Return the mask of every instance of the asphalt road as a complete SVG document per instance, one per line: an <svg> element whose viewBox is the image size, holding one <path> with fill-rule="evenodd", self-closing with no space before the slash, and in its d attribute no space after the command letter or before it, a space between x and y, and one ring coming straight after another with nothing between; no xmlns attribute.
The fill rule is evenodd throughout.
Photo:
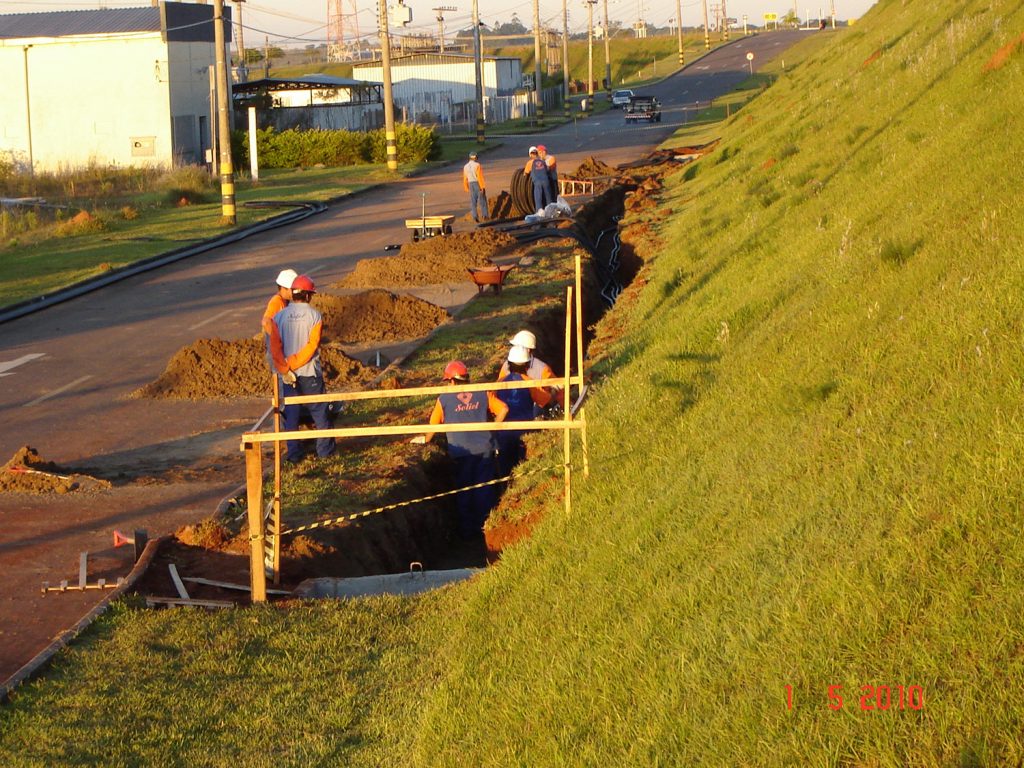
<svg viewBox="0 0 1024 768"><path fill-rule="evenodd" d="M463 214L469 204L461 187L460 164L394 183L333 206L327 213L124 281L0 326L0 414L0 464L26 443L47 459L64 465L157 475L159 484L122 486L107 493L50 498L0 494L0 681L12 673L54 635L80 617L98 598L98 592L39 597L41 581L77 580L77 552L106 552L88 578L126 573L124 558L109 551L111 529L147 528L152 537L211 514L218 500L244 479L238 436L266 407L265 401L213 402L140 401L126 398L129 393L160 375L172 354L201 337L233 339L254 335L278 270L287 266L311 274L321 284L337 281L361 259L385 255L384 246L408 239L402 220L419 215L425 193L427 212ZM786 31L739 39L642 92L657 95L664 107L662 124L626 126L620 111L610 111L538 135L498 138L504 146L481 156L491 196L507 186L515 168L525 163L529 144L545 143L565 174L590 155L612 164L634 160L669 136L688 117L684 109L730 91L748 76L747 51L753 52L755 69L810 33ZM238 465L188 478L181 470L205 470L223 456ZM466 300L465 285L449 286L453 304Z"/></svg>

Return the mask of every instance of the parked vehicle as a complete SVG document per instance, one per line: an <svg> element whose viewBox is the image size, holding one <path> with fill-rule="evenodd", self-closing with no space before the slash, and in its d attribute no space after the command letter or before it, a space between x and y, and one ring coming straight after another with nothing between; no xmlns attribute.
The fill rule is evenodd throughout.
<svg viewBox="0 0 1024 768"><path fill-rule="evenodd" d="M641 121L645 120L652 123L657 122L661 122L661 107L659 102L654 96L632 96L625 107L625 112L624 116L627 123Z"/></svg>
<svg viewBox="0 0 1024 768"><path fill-rule="evenodd" d="M633 90L623 89L614 91L611 98L611 104L612 108L623 108L628 104L630 99L634 96Z"/></svg>

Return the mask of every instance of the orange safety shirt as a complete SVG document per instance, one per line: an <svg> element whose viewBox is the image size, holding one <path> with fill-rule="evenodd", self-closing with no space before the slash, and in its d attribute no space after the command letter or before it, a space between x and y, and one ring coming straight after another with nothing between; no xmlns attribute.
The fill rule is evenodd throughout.
<svg viewBox="0 0 1024 768"><path fill-rule="evenodd" d="M464 191L468 191L470 182L475 180L478 184L481 190L486 188L481 163L471 160L463 167L463 185Z"/></svg>
<svg viewBox="0 0 1024 768"><path fill-rule="evenodd" d="M494 418L494 422L500 422L504 420L508 413L508 406L498 398L494 392L486 392L488 403L488 410ZM429 424L440 424L444 423L444 415L443 408L439 400L437 400L430 415ZM426 442L430 442L435 433L430 433L426 435Z"/></svg>
<svg viewBox="0 0 1024 768"><path fill-rule="evenodd" d="M530 363L526 373L526 377L533 380L559 379L548 364L535 357L531 357ZM564 408L564 393L561 387L555 386L553 394L551 389L531 389L531 393L536 392L546 395L547 399L542 403L533 398L540 408L547 407L553 397ZM498 381L503 380L511 373L507 359L500 369Z"/></svg>

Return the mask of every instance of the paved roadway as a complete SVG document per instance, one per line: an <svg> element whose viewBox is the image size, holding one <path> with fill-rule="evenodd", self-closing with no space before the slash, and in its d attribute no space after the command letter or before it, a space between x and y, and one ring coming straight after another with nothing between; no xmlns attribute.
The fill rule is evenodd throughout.
<svg viewBox="0 0 1024 768"><path fill-rule="evenodd" d="M98 600L98 592L39 596L41 581L77 580L78 551L87 550L101 555L90 569L90 580L126 572L125 550L109 551L111 529L147 528L152 537L206 516L245 477L237 450L239 434L263 412L263 401L189 403L125 399L129 392L157 377L176 350L203 337L238 338L254 334L277 272L286 265L311 274L323 285L340 279L361 259L384 255L383 246L407 240L402 220L419 214L424 191L429 211L463 213L467 204L456 165L386 186L333 206L327 213L122 282L0 326L1 464L25 443L36 448L45 459L67 465L157 475L159 484L124 484L107 493L46 497L0 494L0 680L4 680L61 629L72 624ZM503 146L482 156L491 196L506 188L516 166L525 163L529 144L546 143L565 174L591 154L611 164L633 160L671 134L684 119L684 106L725 94L748 76L747 50L754 52L756 69L808 33L776 32L739 40L708 55L643 92L657 95L664 105L662 124L626 126L620 111L611 111L537 135L501 138ZM208 471L211 464L226 457L227 470ZM454 285L453 302L465 296Z"/></svg>

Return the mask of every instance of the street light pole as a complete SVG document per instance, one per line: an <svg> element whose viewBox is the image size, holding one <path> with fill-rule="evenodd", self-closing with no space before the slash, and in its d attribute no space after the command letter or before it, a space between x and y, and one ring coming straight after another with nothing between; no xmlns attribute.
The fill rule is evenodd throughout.
<svg viewBox="0 0 1024 768"><path fill-rule="evenodd" d="M610 102L612 88L611 62L610 53L610 32L608 16L608 0L604 0L603 7L603 22L605 61L605 87L607 96Z"/></svg>
<svg viewBox="0 0 1024 768"><path fill-rule="evenodd" d="M703 0L703 11L704 33L705 50L710 50L710 38L709 34L708 11L707 0Z"/></svg>
<svg viewBox="0 0 1024 768"><path fill-rule="evenodd" d="M214 31L216 78L217 82L218 130L220 148L220 175L222 218L224 222L233 226L237 223L234 182L231 153L230 119L228 89L228 75L225 57L225 43L223 17L223 0L214 0Z"/></svg>
<svg viewBox="0 0 1024 768"><path fill-rule="evenodd" d="M594 89L593 82L594 75L593 68L593 10L596 0L586 0L588 11L588 101L587 112L593 112Z"/></svg>
<svg viewBox="0 0 1024 768"><path fill-rule="evenodd" d="M537 122L538 126L543 127L544 123L544 115L542 91L541 46L541 34L539 4L539 0L533 0L534 47L535 59L534 92Z"/></svg>
<svg viewBox="0 0 1024 768"><path fill-rule="evenodd" d="M567 0L562 0L563 31L562 40L563 78L563 98L564 116L567 120L571 117L570 94L569 59L568 50L568 23Z"/></svg>
<svg viewBox="0 0 1024 768"><path fill-rule="evenodd" d="M28 160L29 172L30 177L34 182L34 162L32 136L32 129L30 99L29 72L28 51L33 46L29 45L23 46L24 69L24 84L26 115Z"/></svg>
<svg viewBox="0 0 1024 768"><path fill-rule="evenodd" d="M379 4L378 26L380 36L385 123L386 157L388 171L397 171L398 167L394 109L392 90L390 38L388 24L386 1L382 0Z"/></svg>
<svg viewBox="0 0 1024 768"><path fill-rule="evenodd" d="M676 17L678 40L678 62L680 67L684 67L685 63L683 37L681 19L681 0L676 0Z"/></svg>

